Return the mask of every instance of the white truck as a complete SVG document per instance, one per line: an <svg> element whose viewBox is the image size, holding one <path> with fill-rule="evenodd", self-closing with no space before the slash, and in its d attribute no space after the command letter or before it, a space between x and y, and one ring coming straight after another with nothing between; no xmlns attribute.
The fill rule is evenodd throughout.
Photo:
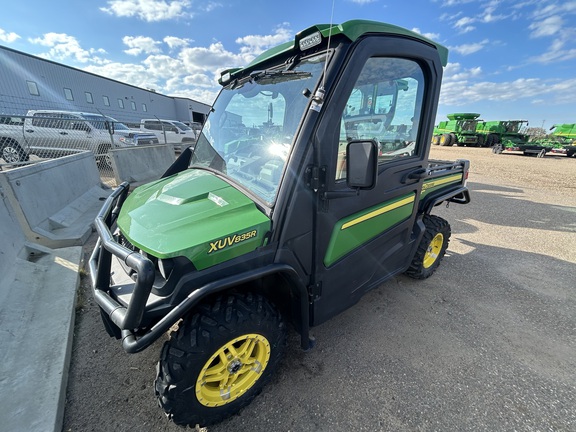
<svg viewBox="0 0 576 432"><path fill-rule="evenodd" d="M152 133L157 137L160 143L172 144L176 150L183 150L187 147L193 146L197 139L199 132L179 121L164 119L142 119L139 124L134 124L132 130L136 130L141 132Z"/></svg>
<svg viewBox="0 0 576 432"><path fill-rule="evenodd" d="M108 161L107 154L111 148L150 144L158 144L160 140L153 134L136 132L114 119L100 114L57 110L29 110L25 116L0 116L0 158L9 164L28 161L31 153L41 158L52 158L87 150L92 151L96 156L98 163Z"/></svg>

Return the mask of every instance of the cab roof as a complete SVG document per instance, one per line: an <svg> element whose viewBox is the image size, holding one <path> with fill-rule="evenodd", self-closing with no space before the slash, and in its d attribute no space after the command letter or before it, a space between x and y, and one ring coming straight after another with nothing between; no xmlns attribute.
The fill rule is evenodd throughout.
<svg viewBox="0 0 576 432"><path fill-rule="evenodd" d="M269 49L258 56L253 61L243 68L235 68L226 70L222 72L220 82L224 81L223 78L226 74L235 75L244 70L254 70L257 66L278 55L292 51L297 52L307 48L301 48L302 41L320 32L322 39L339 35L343 35L353 42L365 34L370 33L378 33L407 36L424 42L435 47L439 54L442 65L446 67L448 56L448 49L442 45L435 42L417 33L401 27L390 24L375 21L363 20L351 20L340 24L318 24L301 31L295 35L294 40L290 41ZM322 43L320 41L312 46Z"/></svg>

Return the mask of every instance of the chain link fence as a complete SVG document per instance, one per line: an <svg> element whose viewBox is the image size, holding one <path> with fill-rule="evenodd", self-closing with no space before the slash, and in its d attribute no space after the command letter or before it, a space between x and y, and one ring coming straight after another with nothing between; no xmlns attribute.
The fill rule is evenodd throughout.
<svg viewBox="0 0 576 432"><path fill-rule="evenodd" d="M94 153L103 183L112 186L116 186L109 151L114 148L141 145L159 144L159 140L156 135L132 130L112 118L97 114L76 113L59 111L37 110L25 116L0 114L0 170L50 159L58 158L82 151L90 151Z"/></svg>

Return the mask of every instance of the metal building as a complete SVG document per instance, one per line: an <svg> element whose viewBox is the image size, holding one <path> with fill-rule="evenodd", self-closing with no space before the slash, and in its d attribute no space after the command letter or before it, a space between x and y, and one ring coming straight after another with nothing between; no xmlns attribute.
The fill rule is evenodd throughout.
<svg viewBox="0 0 576 432"><path fill-rule="evenodd" d="M112 117L124 123L135 123L144 118L160 118L178 120L184 122L196 122L203 123L210 109L209 105L188 98L167 96L148 89L144 89L28 54L5 47L0 46L0 114L24 115L29 109L52 109L101 113Z"/></svg>

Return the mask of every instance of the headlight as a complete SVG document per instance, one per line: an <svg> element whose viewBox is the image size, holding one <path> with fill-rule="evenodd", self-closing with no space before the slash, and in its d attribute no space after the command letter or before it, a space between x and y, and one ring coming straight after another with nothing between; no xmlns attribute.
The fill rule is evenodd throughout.
<svg viewBox="0 0 576 432"><path fill-rule="evenodd" d="M118 140L123 144L133 146L137 145L137 140L134 138L123 137Z"/></svg>

